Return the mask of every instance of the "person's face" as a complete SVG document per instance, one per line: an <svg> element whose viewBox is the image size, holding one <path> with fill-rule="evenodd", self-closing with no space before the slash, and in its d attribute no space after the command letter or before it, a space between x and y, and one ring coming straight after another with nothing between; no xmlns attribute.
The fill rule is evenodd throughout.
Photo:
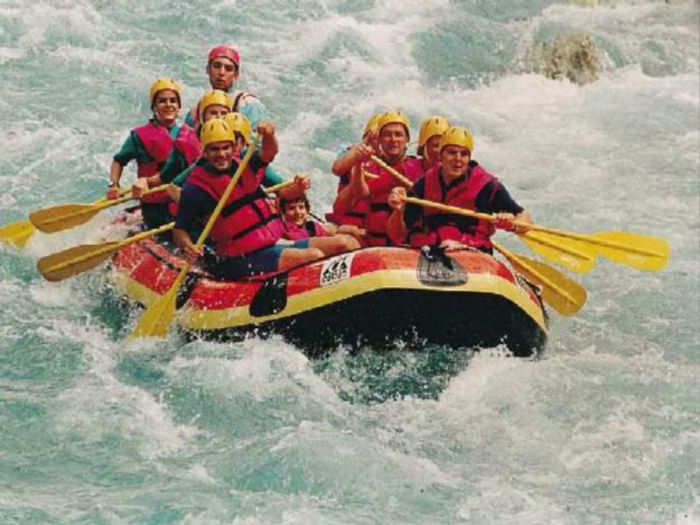
<svg viewBox="0 0 700 525"><path fill-rule="evenodd" d="M222 57L217 57L211 61L207 67L207 72L209 76L210 83L212 88L225 91L229 91L238 77L238 71L234 62L228 58Z"/></svg>
<svg viewBox="0 0 700 525"><path fill-rule="evenodd" d="M285 203L284 215L286 220L299 226L303 225L305 221L307 216L307 211L305 201L301 200L297 200Z"/></svg>
<svg viewBox="0 0 700 525"><path fill-rule="evenodd" d="M405 127L399 123L391 123L382 127L379 134L379 143L382 150L389 159L395 160L399 160L405 153L408 141L408 136Z"/></svg>
<svg viewBox="0 0 700 525"><path fill-rule="evenodd" d="M234 156L234 146L232 142L228 141L223 141L221 142L215 142L208 144L203 153L203 155L210 165L214 167L217 170L222 171L231 166L231 163Z"/></svg>
<svg viewBox="0 0 700 525"><path fill-rule="evenodd" d="M153 110L156 120L160 123L166 125L172 124L176 120L179 110L179 105L177 93L172 90L167 89L159 91L156 95L153 102Z"/></svg>
<svg viewBox="0 0 700 525"><path fill-rule="evenodd" d="M424 146L424 157L428 162L431 167L439 162L439 146L441 135L434 135L427 140Z"/></svg>
<svg viewBox="0 0 700 525"><path fill-rule="evenodd" d="M206 122L214 118L223 118L226 114L230 112L228 107L216 104L214 104L209 106L204 110L203 115L203 122Z"/></svg>
<svg viewBox="0 0 700 525"><path fill-rule="evenodd" d="M440 154L440 160L444 175L450 180L457 178L465 172L468 166L470 159L470 152L466 148L454 145L447 145L442 150Z"/></svg>

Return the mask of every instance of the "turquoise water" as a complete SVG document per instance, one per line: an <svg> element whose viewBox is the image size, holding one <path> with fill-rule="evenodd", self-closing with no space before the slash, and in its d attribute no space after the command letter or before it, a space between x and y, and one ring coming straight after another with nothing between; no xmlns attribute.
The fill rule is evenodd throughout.
<svg viewBox="0 0 700 525"><path fill-rule="evenodd" d="M473 357L436 347L422 354L362 352L352 357L339 348L326 360L311 363L298 349L277 339L229 345L184 341L174 334L161 342L124 342L140 313L120 303L100 270L55 285L43 281L34 267L37 257L98 237L113 213L64 234L34 236L23 250L0 246L0 523L319 523L326 524L559 523L700 523L700 335L700 252L699 7L694 1L559 2L504 0L356 0L166 2L76 0L41 3L5 0L0 5L0 225L20 219L44 204L93 201L104 190L110 158L131 128L148 118L147 87L156 76L169 75L182 80L187 108L207 88L203 60L209 47L225 41L236 44L243 55L243 84L260 96L278 127L281 145L278 166L291 172L306 171L313 177L312 200L316 212L330 207L336 182L328 170L338 145L355 140L370 113L393 106L405 109L416 124L427 113L439 112L475 130L475 157L502 178L540 224L576 231L626 230L665 237L674 251L665 270L647 274L603 260L580 281L589 291L589 302L575 318L554 317L546 355L534 362L505 358L501 349L488 349ZM525 59L532 45L572 31L590 34L600 52L602 70L597 82L580 86L530 73ZM517 241L499 233L503 242L526 254Z"/></svg>

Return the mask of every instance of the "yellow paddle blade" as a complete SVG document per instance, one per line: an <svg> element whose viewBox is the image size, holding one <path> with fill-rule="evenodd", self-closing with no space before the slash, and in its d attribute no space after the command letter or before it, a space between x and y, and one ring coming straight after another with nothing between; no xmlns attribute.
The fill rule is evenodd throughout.
<svg viewBox="0 0 700 525"><path fill-rule="evenodd" d="M97 266L111 257L121 246L121 242L110 242L101 244L88 244L72 247L62 251L40 258L37 263L38 269L42 276L49 281L59 281L91 269Z"/></svg>
<svg viewBox="0 0 700 525"><path fill-rule="evenodd" d="M539 231L529 231L518 236L532 251L549 260L576 273L583 274L588 272L594 267L596 260L596 254L591 246L576 240L552 235Z"/></svg>
<svg viewBox="0 0 700 525"><path fill-rule="evenodd" d="M518 255L518 263L513 265L527 278L534 283L542 287L542 295L545 302L551 306L561 315L568 316L576 314L583 306L587 299L586 289L578 283L552 267L540 261L520 255Z"/></svg>
<svg viewBox="0 0 700 525"><path fill-rule="evenodd" d="M27 220L22 220L11 223L0 228L0 240L7 243L13 244L18 247L22 247L33 234L35 230L34 226Z"/></svg>
<svg viewBox="0 0 700 525"><path fill-rule="evenodd" d="M53 233L78 226L87 222L95 216L100 211L110 205L105 202L101 202L97 204L66 204L45 208L32 212L29 217L32 224L41 231L47 233Z"/></svg>
<svg viewBox="0 0 700 525"><path fill-rule="evenodd" d="M190 265L186 264L181 270L180 273L167 292L150 305L140 319L136 327L130 334L129 338L152 337L165 337L171 324L176 312L176 300L178 291L183 280L189 271Z"/></svg>
<svg viewBox="0 0 700 525"><path fill-rule="evenodd" d="M102 210L135 199L131 194L131 189L120 190L120 198L109 200L102 198L90 204L64 204L40 209L30 214L30 220L35 227L41 231L47 233L54 233L81 225L87 222ZM161 191L167 188L168 184L164 184L147 190L142 195L147 195Z"/></svg>
<svg viewBox="0 0 700 525"><path fill-rule="evenodd" d="M98 244L86 244L77 246L40 258L36 264L43 277L50 281L59 281L78 274L93 268L110 258L116 251L125 246L139 241L145 238L165 232L173 228L175 223L171 222L157 228L139 233L123 240Z"/></svg>
<svg viewBox="0 0 700 525"><path fill-rule="evenodd" d="M559 271L547 264L522 255L511 252L496 243L493 243L495 248L506 257L516 270L532 282L542 288L542 296L545 302L551 306L561 315L570 316L578 312L586 302L587 294L585 288Z"/></svg>
<svg viewBox="0 0 700 525"><path fill-rule="evenodd" d="M658 271L666 266L670 253L670 247L667 241L661 238L620 231L607 231L584 236L594 244L594 248L598 255L605 257L615 262L645 271Z"/></svg>

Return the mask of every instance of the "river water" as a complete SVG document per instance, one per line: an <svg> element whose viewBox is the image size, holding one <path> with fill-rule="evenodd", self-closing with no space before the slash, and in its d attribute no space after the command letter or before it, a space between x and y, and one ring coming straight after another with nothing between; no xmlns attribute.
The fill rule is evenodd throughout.
<svg viewBox="0 0 700 525"><path fill-rule="evenodd" d="M338 146L355 140L371 112L399 106L417 123L428 113L441 113L475 131L475 158L500 177L540 224L578 232L625 230L667 238L673 249L667 268L649 274L602 259L591 273L576 277L589 291L588 303L575 318L553 316L548 350L537 360L516 360L493 348L471 356L436 347L422 353L333 350L329 358L313 362L285 341L252 339L241 344L187 343L175 334L159 342L124 342L140 312L121 303L100 269L57 284L46 283L34 268L37 257L98 237L114 211L68 233L34 235L23 249L0 246L0 523L99 523L368 524L519 523L523 524L700 523L700 227L699 4L695 1L398 0L212 1L0 0L0 225L19 219L47 204L92 201L103 193L111 157L131 129L148 118L147 86L164 74L183 82L185 106L190 107L207 86L204 59L210 46L234 43L242 53L242 84L259 95L278 127L281 149L276 165L285 170L311 173L313 209L324 212L332 202L336 181L328 171ZM565 34L588 34L599 53L601 69L597 81L583 85L538 75L527 58L534 45ZM517 240L499 233L499 240L526 254Z"/></svg>

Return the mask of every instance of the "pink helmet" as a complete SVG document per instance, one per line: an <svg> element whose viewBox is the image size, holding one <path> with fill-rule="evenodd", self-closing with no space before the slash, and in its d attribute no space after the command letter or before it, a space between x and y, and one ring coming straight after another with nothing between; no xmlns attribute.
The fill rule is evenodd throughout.
<svg viewBox="0 0 700 525"><path fill-rule="evenodd" d="M241 67L240 66L240 57L238 52L233 48L229 46L225 45L215 46L209 53L208 56L208 63L211 63L215 58L220 57L224 57L229 59L233 61L237 68Z"/></svg>

